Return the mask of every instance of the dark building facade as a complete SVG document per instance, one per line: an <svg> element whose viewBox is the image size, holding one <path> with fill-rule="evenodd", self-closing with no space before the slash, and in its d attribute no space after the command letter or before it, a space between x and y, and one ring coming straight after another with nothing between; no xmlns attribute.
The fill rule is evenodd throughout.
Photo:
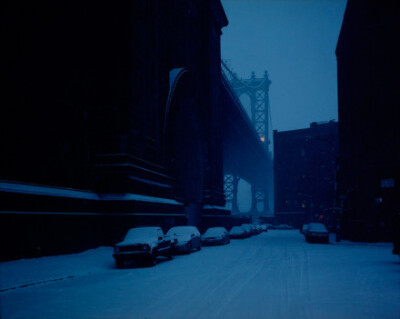
<svg viewBox="0 0 400 319"><path fill-rule="evenodd" d="M334 121L324 123L311 123L310 128L279 132L274 130L274 157L275 195L275 215L276 223L287 223L298 228L304 223L321 220L329 226L333 228L335 221L330 209L336 206L336 160L338 149L338 123Z"/></svg>
<svg viewBox="0 0 400 319"><path fill-rule="evenodd" d="M343 210L343 237L354 240L389 240L393 225L392 218L399 211L400 185L400 152L399 97L400 47L397 39L400 32L400 6L398 1L349 0L346 9L336 49L338 74L339 128L339 140L340 144L338 184L339 199Z"/></svg>
<svg viewBox="0 0 400 319"><path fill-rule="evenodd" d="M2 6L1 68L2 90L1 113L0 218L2 242L15 243L4 248L4 259L80 249L113 242L131 226L152 222L168 227L176 223L202 225L206 215L212 218L230 213L220 208L224 206L221 128L220 89L221 81L220 40L221 30L228 22L219 0L141 0L116 2L102 1L72 1L46 3L6 1Z"/></svg>

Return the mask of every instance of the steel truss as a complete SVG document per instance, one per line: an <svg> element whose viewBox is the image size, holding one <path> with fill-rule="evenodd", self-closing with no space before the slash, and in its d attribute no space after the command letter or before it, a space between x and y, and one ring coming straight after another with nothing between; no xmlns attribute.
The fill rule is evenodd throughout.
<svg viewBox="0 0 400 319"><path fill-rule="evenodd" d="M222 61L222 71L224 75L228 80L232 88L238 97L244 94L250 98L251 108L251 114L250 119L255 129L268 152L272 154L272 150L269 148L272 143L272 134L270 134L271 126L271 121L269 99L269 88L271 84L266 70L263 78L256 78L253 71L249 79L239 79L237 75L233 73L224 61ZM270 182L252 184L252 209L253 213L257 213L257 204L263 203L263 211L268 210L270 194L272 186ZM225 176L225 192L226 200L232 203L232 210L234 205L237 200L237 195L234 190L235 181L237 190L237 183L238 177L230 174ZM271 172L260 172L260 175L268 175L272 176L272 165L267 165L271 168ZM268 160L272 163L272 156ZM264 180L272 180L267 178Z"/></svg>

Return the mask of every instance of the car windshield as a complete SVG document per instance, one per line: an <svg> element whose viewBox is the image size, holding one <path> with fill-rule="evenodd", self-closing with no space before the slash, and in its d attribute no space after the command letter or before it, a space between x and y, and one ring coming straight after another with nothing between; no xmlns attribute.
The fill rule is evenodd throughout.
<svg viewBox="0 0 400 319"><path fill-rule="evenodd" d="M180 226L182 227L172 227L167 233L168 236L174 235L177 236L189 236L194 233L194 231L192 227Z"/></svg>
<svg viewBox="0 0 400 319"><path fill-rule="evenodd" d="M153 238L157 238L157 228L153 227L141 227L139 228L133 228L129 230L125 238L125 240L130 240L142 238L149 238L149 237Z"/></svg>
<svg viewBox="0 0 400 319"><path fill-rule="evenodd" d="M308 229L309 231L322 232L327 232L327 230L325 226L325 225L318 223L311 223L313 224L309 224Z"/></svg>

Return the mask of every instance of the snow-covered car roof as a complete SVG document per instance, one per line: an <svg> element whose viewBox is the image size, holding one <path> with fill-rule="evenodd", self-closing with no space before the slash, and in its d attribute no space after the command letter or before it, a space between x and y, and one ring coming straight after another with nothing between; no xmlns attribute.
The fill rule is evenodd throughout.
<svg viewBox="0 0 400 319"><path fill-rule="evenodd" d="M227 233L227 230L223 227L210 227L212 228L208 228L204 234L205 236L214 235L222 235L223 233Z"/></svg>
<svg viewBox="0 0 400 319"><path fill-rule="evenodd" d="M250 232L248 231L252 231L252 227L251 224L243 224L240 226L246 230L244 231Z"/></svg>
<svg viewBox="0 0 400 319"><path fill-rule="evenodd" d="M199 232L197 228L193 226L174 226L176 227L172 227L167 233L168 236L175 235L179 236L180 235L184 235L199 234Z"/></svg>
<svg viewBox="0 0 400 319"><path fill-rule="evenodd" d="M232 228L229 233L232 234L242 234L246 232L244 228L241 226L236 226L232 227Z"/></svg>
<svg viewBox="0 0 400 319"><path fill-rule="evenodd" d="M161 228L159 227L137 227L129 230L125 237L124 241L128 241L134 239L141 238L158 237L158 236L157 232L161 230Z"/></svg>
<svg viewBox="0 0 400 319"><path fill-rule="evenodd" d="M320 223L312 223L308 224L308 230L312 232L314 231L315 232L328 232L328 231L325 225Z"/></svg>

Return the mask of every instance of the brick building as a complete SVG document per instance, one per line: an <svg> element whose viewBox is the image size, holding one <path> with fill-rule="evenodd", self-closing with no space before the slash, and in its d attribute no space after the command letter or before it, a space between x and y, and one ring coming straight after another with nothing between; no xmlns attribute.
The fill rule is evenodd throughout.
<svg viewBox="0 0 400 319"><path fill-rule="evenodd" d="M327 215L327 209L336 206L336 160L338 148L338 139L337 135L338 125L334 120L326 123L311 123L310 128L279 132L274 130L274 151L275 199L275 218L278 223L292 223L293 226L298 227L304 223L322 219L333 228L333 217Z"/></svg>

